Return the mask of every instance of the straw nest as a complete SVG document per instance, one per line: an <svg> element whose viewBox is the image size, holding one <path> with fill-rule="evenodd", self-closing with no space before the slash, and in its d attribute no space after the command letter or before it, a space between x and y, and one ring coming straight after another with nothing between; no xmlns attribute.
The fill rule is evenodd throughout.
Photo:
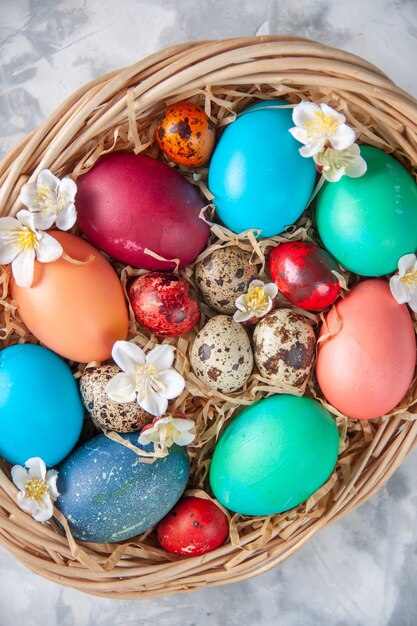
<svg viewBox="0 0 417 626"><path fill-rule="evenodd" d="M22 185L46 167L59 176L70 175L75 178L90 168L101 154L114 150L147 151L151 156L161 158L153 138L157 116L167 104L188 98L203 105L220 130L246 106L260 99L282 98L293 104L302 99L325 102L343 112L359 136L359 141L393 153L414 175L417 164L417 103L370 63L342 51L300 38L274 36L187 43L157 53L129 67L98 78L76 92L38 128L27 136L0 164L0 215L14 215L20 207L18 197ZM307 501L290 512L262 518L230 517L230 539L221 547L201 557L181 558L167 553L159 547L152 531L121 544L76 543L59 511L55 518L64 524L65 532L54 520L42 526L17 507L7 464L0 461L0 544L31 570L51 580L99 596L128 599L159 596L238 581L269 570L294 553L318 531L368 499L385 483L411 450L417 439L416 409L417 388L414 380L406 397L391 415L370 422L347 420L330 406L340 429L340 452L336 470L327 483ZM227 396L206 390L190 372L188 355L195 331L169 342L176 346L177 366L187 379L187 389L174 405L196 420L199 436L189 449L192 466L190 491L205 496L209 461L219 432L241 406L278 391L300 394L300 390L270 388L255 371L244 390ZM253 261L262 263L271 246L284 239L315 239L308 211L289 234L258 243L254 236L242 240L222 227L214 226L210 247L200 258L216 247L235 244L253 252ZM36 342L22 323L8 293L9 270L2 268L0 279L0 321L2 348L18 342ZM150 347L156 342L137 327L131 313L130 334L140 345ZM207 170L183 171L210 199L205 183ZM115 265L123 280L142 271ZM303 391L323 401L312 378ZM204 307L200 326L212 313ZM72 363L77 376L86 367ZM192 267L181 273L192 280ZM351 284L355 276L343 276ZM310 315L314 324L320 320Z"/></svg>

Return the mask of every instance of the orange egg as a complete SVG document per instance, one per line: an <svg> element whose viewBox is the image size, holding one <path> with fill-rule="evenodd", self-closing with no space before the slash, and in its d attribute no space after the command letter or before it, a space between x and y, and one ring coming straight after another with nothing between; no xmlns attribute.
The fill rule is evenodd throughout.
<svg viewBox="0 0 417 626"><path fill-rule="evenodd" d="M316 366L317 379L322 392L329 402L341 412L351 418L368 419L376 418L390 412L404 397L412 380L416 363L416 339L412 322L407 306L398 304L391 294L388 284L384 280L373 279L364 281L353 287L345 299L337 301L330 310L319 334L324 339L318 345L318 354Z"/></svg>
<svg viewBox="0 0 417 626"><path fill-rule="evenodd" d="M101 361L110 358L114 341L126 339L128 328L127 305L118 276L109 263L95 248L85 241L69 233L51 230L49 234L61 243L65 253L74 260L87 263L77 264L61 258L51 263L40 263L35 261L34 279L31 288L21 288L12 280L11 289L12 298L16 301L20 315L28 328L43 344L65 358L83 363L96 360Z"/></svg>
<svg viewBox="0 0 417 626"><path fill-rule="evenodd" d="M179 102L168 107L158 120L156 131L156 138L161 149L169 159L179 164L190 166L200 166L208 162L214 149L215 139L215 129L213 124L200 106L190 102Z"/></svg>

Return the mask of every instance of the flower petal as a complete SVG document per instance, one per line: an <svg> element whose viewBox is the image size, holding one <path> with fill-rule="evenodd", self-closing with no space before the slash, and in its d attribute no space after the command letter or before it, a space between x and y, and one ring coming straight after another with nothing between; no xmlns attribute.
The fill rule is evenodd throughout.
<svg viewBox="0 0 417 626"><path fill-rule="evenodd" d="M124 341L116 341L112 350L112 357L115 362L123 371L132 376L136 376L137 365L144 365L146 360L145 354L141 348L132 342Z"/></svg>
<svg viewBox="0 0 417 626"><path fill-rule="evenodd" d="M33 213L34 217L33 222L35 228L41 230L46 230L52 227L55 221L56 216L54 212L50 212L45 210L37 212Z"/></svg>
<svg viewBox="0 0 417 626"><path fill-rule="evenodd" d="M328 167L330 168L323 168L322 172L323 178L329 182L337 182L343 177L346 172L345 167L338 168L332 167Z"/></svg>
<svg viewBox="0 0 417 626"><path fill-rule="evenodd" d="M32 478L39 478L45 481L46 473L46 466L44 461L39 457L32 457L25 462L25 465L28 469L29 476Z"/></svg>
<svg viewBox="0 0 417 626"><path fill-rule="evenodd" d="M33 281L34 264L35 256L35 249L28 249L23 251L22 251L16 256L12 262L12 272L17 285L24 288L30 287Z"/></svg>
<svg viewBox="0 0 417 626"><path fill-rule="evenodd" d="M153 441L152 435L156 432L153 428L140 433L138 440L139 445L147 445L152 441Z"/></svg>
<svg viewBox="0 0 417 626"><path fill-rule="evenodd" d="M65 194L69 202L73 203L77 190L77 185L72 179L67 176L62 179L59 184L59 192Z"/></svg>
<svg viewBox="0 0 417 626"><path fill-rule="evenodd" d="M168 399L173 399L177 397L181 394L185 387L185 381L182 375L173 369L170 369L160 372L158 378L163 387L158 393L164 398Z"/></svg>
<svg viewBox="0 0 417 626"><path fill-rule="evenodd" d="M36 256L39 261L43 263L47 263L55 261L61 257L63 252L63 249L60 243L53 237L45 232L39 233L38 247L36 252Z"/></svg>
<svg viewBox="0 0 417 626"><path fill-rule="evenodd" d="M309 139L309 137L306 130L302 128L294 127L289 129L289 131L293 137L295 139L300 142L304 144L308 143Z"/></svg>
<svg viewBox="0 0 417 626"><path fill-rule="evenodd" d="M242 323L254 317L254 313L249 313L245 311L243 311L239 310L235 312L233 316L233 320L238 323Z"/></svg>
<svg viewBox="0 0 417 626"><path fill-rule="evenodd" d="M61 230L66 231L72 228L77 220L77 214L74 203L71 203L63 209L58 212L56 219L56 223L57 227Z"/></svg>
<svg viewBox="0 0 417 626"><path fill-rule="evenodd" d="M38 207L38 198L36 182L32 182L30 183L26 183L22 188L19 197L20 202L24 205L30 209Z"/></svg>
<svg viewBox="0 0 417 626"><path fill-rule="evenodd" d="M195 422L192 420L185 419L181 418L173 418L171 423L175 428L175 429L180 431L181 432L185 432L189 431L195 426Z"/></svg>
<svg viewBox="0 0 417 626"><path fill-rule="evenodd" d="M316 119L316 115L321 112L320 106L315 103L306 101L302 101L295 106L293 110L292 117L294 124L299 127L303 128L305 124Z"/></svg>
<svg viewBox="0 0 417 626"><path fill-rule="evenodd" d="M12 242L8 243L4 243L1 239L1 232L0 235L0 265L5 265L11 263L16 257L18 255L20 250L18 244Z"/></svg>
<svg viewBox="0 0 417 626"><path fill-rule="evenodd" d="M351 162L351 163L346 169L346 175L350 177L355 178L360 177L366 173L367 169L367 164L364 158L360 155Z"/></svg>
<svg viewBox="0 0 417 626"><path fill-rule="evenodd" d="M51 499L48 494L45 494L42 499L42 506L38 508L38 510L32 515L35 520L40 522L44 522L50 519L53 515L53 507Z"/></svg>
<svg viewBox="0 0 417 626"><path fill-rule="evenodd" d="M411 297L410 291L405 284L397 274L391 277L389 284L391 292L396 301L400 304L406 303L410 301Z"/></svg>
<svg viewBox="0 0 417 626"><path fill-rule="evenodd" d="M154 393L150 392L144 397L140 397L138 393L137 401L140 407L152 415L159 417L165 413L167 409L168 405L168 400L162 397L159 393Z"/></svg>
<svg viewBox="0 0 417 626"><path fill-rule="evenodd" d="M196 434L189 432L182 432L179 434L174 434L173 436L173 440L175 444L182 446L186 446L190 444L195 438Z"/></svg>
<svg viewBox="0 0 417 626"><path fill-rule="evenodd" d="M255 279L251 281L249 285L249 288L253 287L254 288L261 287L259 288L264 288L265 284L264 282L258 279Z"/></svg>
<svg viewBox="0 0 417 626"><path fill-rule="evenodd" d="M60 179L54 175L52 173L49 169L45 169L40 172L37 179L36 183L38 190L41 186L46 185L53 190L55 190L59 187Z"/></svg>
<svg viewBox="0 0 417 626"><path fill-rule="evenodd" d="M11 470L11 476L13 482L19 490L24 490L26 484L29 479L28 472L25 468L19 465L14 465Z"/></svg>
<svg viewBox="0 0 417 626"><path fill-rule="evenodd" d="M20 224L27 227L33 231L35 230L34 218L35 214L32 212L26 209L22 209L16 214L16 218Z"/></svg>
<svg viewBox="0 0 417 626"><path fill-rule="evenodd" d="M417 312L417 292L415 292L411 297L411 298L408 303L409 307L415 312Z"/></svg>
<svg viewBox="0 0 417 626"><path fill-rule="evenodd" d="M401 257L398 262L399 277L403 277L407 272L411 270L411 271L415 269L415 265L417 264L417 258L415 254L406 254Z"/></svg>
<svg viewBox="0 0 417 626"><path fill-rule="evenodd" d="M24 511L32 515L40 508L36 500L24 497L24 491L20 491L16 497L16 501L19 507Z"/></svg>
<svg viewBox="0 0 417 626"><path fill-rule="evenodd" d="M306 144L306 145L299 149L301 156L308 158L321 151L324 147L327 141L326 137L322 137L318 139Z"/></svg>
<svg viewBox="0 0 417 626"><path fill-rule="evenodd" d="M20 223L17 219L13 217L8 216L0 218L0 238L13 234L12 233L17 235L22 229L22 227Z"/></svg>
<svg viewBox="0 0 417 626"><path fill-rule="evenodd" d="M236 299L235 304L236 308L241 311L244 312L246 312L246 294L243 294Z"/></svg>
<svg viewBox="0 0 417 626"><path fill-rule="evenodd" d="M135 383L134 379L128 374L121 372L112 378L107 384L105 390L108 397L112 400L119 403L125 403L134 401L136 398Z"/></svg>
<svg viewBox="0 0 417 626"><path fill-rule="evenodd" d="M264 290L265 295L272 300L277 296L278 292L278 288L276 284L271 282L265 285Z"/></svg>
<svg viewBox="0 0 417 626"><path fill-rule="evenodd" d="M49 470L46 475L46 480L48 488L48 491L52 499L54 499L58 498L60 494L57 489L57 484L58 472L55 470Z"/></svg>
<svg viewBox="0 0 417 626"><path fill-rule="evenodd" d="M341 124L333 134L329 138L333 148L337 150L343 150L349 147L354 143L356 138L355 133L351 127L345 124Z"/></svg>
<svg viewBox="0 0 417 626"><path fill-rule="evenodd" d="M330 116L341 124L344 124L346 120L345 116L337 111L336 110L325 103L321 103L323 104L320 104L320 108L323 114L327 116Z"/></svg>
<svg viewBox="0 0 417 626"><path fill-rule="evenodd" d="M169 345L159 345L146 354L146 363L149 365L153 365L157 371L161 371L168 370L172 365L174 361L174 349Z"/></svg>

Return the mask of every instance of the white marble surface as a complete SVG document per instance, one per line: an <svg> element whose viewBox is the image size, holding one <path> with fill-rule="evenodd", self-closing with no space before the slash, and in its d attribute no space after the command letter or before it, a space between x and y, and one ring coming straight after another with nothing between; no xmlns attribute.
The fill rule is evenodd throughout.
<svg viewBox="0 0 417 626"><path fill-rule="evenodd" d="M417 96L417 0L201 0L47 0L0 0L0 151L8 151L20 137L41 121L76 88L101 73L128 64L158 49L180 41L255 34L290 33L310 37L355 52L378 65L405 89ZM163 599L138 602L122 602L93 598L45 581L25 569L0 547L0 626L92 626L99 625L184 626L270 626L415 626L417 622L417 455L416 451L382 490L369 502L320 534L279 568L252 580L225 587L204 589L197 592Z"/></svg>

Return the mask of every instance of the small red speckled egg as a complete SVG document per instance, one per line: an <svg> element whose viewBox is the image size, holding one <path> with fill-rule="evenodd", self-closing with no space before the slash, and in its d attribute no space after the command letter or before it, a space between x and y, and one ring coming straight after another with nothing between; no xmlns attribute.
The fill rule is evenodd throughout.
<svg viewBox="0 0 417 626"><path fill-rule="evenodd" d="M215 129L213 124L200 106L190 102L179 102L168 107L158 120L156 131L156 138L161 149L167 157L176 163L188 166L201 166L208 162L214 149L215 139Z"/></svg>
<svg viewBox="0 0 417 626"><path fill-rule="evenodd" d="M181 335L189 331L198 321L200 312L192 286L182 277L172 273L152 272L135 279L129 286L128 293L129 299L136 317L140 324L160 337L173 337Z"/></svg>
<svg viewBox="0 0 417 626"><path fill-rule="evenodd" d="M305 310L312 311L319 311L331 305L338 298L340 291L340 286L336 275L332 273L333 270L340 273L340 269L334 258L326 251L312 244L304 242L288 242L279 245L271 253L269 261L270 272L273 280L282 294L288 301Z"/></svg>
<svg viewBox="0 0 417 626"><path fill-rule="evenodd" d="M219 507L210 500L196 497L189 496L181 499L177 504L158 525L157 534L158 540L164 549L172 553L185 556L191 556L202 555L215 549L223 543L229 534L229 524L227 516Z"/></svg>

